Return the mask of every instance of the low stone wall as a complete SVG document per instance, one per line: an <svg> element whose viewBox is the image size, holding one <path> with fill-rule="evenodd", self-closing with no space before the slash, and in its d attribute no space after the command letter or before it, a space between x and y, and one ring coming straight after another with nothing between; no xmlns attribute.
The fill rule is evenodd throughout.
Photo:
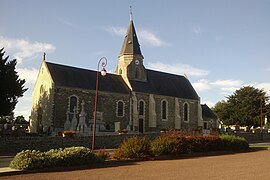
<svg viewBox="0 0 270 180"><path fill-rule="evenodd" d="M84 136L64 137L59 136L55 137L1 137L0 140L0 155L4 154L15 153L28 149L35 150L45 151L56 148L61 148L75 146L82 146L91 148L92 138L92 136ZM123 140L132 136L134 136L134 134L125 134L121 135L108 135L96 136L95 143L95 148L116 148ZM151 140L158 136L160 134L158 133L151 133L149 134L138 134L138 136L148 136L150 140Z"/></svg>
<svg viewBox="0 0 270 180"><path fill-rule="evenodd" d="M27 149L45 151L55 148L62 148L74 146L82 146L91 148L92 136L85 136L63 137L59 136L53 137L0 137L0 155L7 154L16 153ZM116 148L125 139L135 135L133 134L125 134L121 135L108 135L96 136L95 148ZM237 136L243 137L249 142L261 142L266 141L270 142L270 133L247 133L241 132L243 133L233 133ZM151 141L161 133L150 133L148 134L136 134L139 136L148 136Z"/></svg>
<svg viewBox="0 0 270 180"><path fill-rule="evenodd" d="M270 133L259 133L243 132L237 132L232 134L234 134L234 135L242 137L246 139L249 143L256 142L264 142L268 141L269 143L270 139Z"/></svg>

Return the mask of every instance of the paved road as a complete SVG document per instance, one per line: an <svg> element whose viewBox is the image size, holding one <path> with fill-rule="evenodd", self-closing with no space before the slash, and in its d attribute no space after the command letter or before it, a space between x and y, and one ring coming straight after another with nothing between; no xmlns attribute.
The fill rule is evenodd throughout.
<svg viewBox="0 0 270 180"><path fill-rule="evenodd" d="M202 180L215 179L219 180L222 179L246 179L244 180L255 179L264 180L270 179L270 150L265 150L261 151L233 154L215 156L199 157L189 157L167 160L161 160L138 162L120 162L112 164L108 167L93 167L85 169L81 169L58 172L42 172L27 174L21 174L5 176L1 177L0 173L0 179L25 179L29 180L33 179L73 179L100 179L104 180L109 179L156 179L181 179L189 180L196 179Z"/></svg>

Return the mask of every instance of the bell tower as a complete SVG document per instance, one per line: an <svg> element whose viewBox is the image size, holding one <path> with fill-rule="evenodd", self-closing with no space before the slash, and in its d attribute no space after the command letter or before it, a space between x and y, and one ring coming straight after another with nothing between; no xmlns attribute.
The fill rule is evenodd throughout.
<svg viewBox="0 0 270 180"><path fill-rule="evenodd" d="M129 80L143 81L147 81L147 76L145 68L143 64L143 60L144 58L141 52L140 47L134 25L133 21L132 12L130 12L130 21L127 32L125 36L121 51L118 57L118 65L116 69L116 74L121 75L125 81L129 86Z"/></svg>

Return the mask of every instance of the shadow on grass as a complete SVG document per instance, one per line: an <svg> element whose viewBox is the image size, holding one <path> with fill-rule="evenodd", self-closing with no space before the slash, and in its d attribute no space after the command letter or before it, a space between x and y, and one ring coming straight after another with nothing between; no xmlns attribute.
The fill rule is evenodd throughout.
<svg viewBox="0 0 270 180"><path fill-rule="evenodd" d="M146 161L144 160L109 160L111 161L106 161L104 162L81 166L67 167L48 168L33 170L18 171L4 172L0 173L0 177L3 176L9 176L27 174L40 173L61 172L75 171L86 170L91 170L103 168L119 167L123 166L127 166L140 165L137 163L144 162ZM155 161L174 160L189 159L200 158L216 156L220 156L236 154L247 153L258 152L256 151L267 150L263 147L253 147L245 151L217 151L204 153L200 153L182 154L177 156L171 155L163 155L156 157L153 159L147 161Z"/></svg>

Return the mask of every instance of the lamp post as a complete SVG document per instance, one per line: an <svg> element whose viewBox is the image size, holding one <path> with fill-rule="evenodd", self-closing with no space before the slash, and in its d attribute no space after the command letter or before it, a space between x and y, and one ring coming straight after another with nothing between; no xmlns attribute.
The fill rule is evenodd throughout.
<svg viewBox="0 0 270 180"><path fill-rule="evenodd" d="M98 92L98 84L99 68L101 62L102 69L101 72L100 72L102 76L105 76L106 74L105 66L107 65L107 61L106 57L103 57L99 60L96 74L96 90L95 95L94 112L94 123L93 127L92 144L92 150L96 149L95 148L94 145L95 147L95 143L96 127L96 114L97 108Z"/></svg>
<svg viewBox="0 0 270 180"><path fill-rule="evenodd" d="M262 96L261 94L260 101L260 130L262 134Z"/></svg>

